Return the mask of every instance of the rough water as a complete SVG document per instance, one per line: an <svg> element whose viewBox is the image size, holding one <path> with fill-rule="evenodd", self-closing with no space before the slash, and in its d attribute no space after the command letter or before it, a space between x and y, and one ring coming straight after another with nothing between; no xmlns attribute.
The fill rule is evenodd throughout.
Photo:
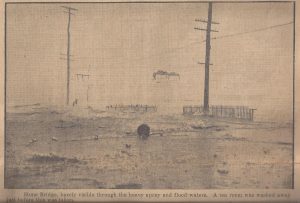
<svg viewBox="0 0 300 203"><path fill-rule="evenodd" d="M6 188L105 188L182 189L215 189L234 188L245 189L292 188L292 175L293 137L291 124L275 123L245 122L230 120L224 120L194 116L150 114L94 112L90 110L85 110L81 112L49 108L28 109L6 114L6 159L5 184ZM151 133L148 139L139 139L136 132L137 127L143 123L147 123L151 129Z"/></svg>

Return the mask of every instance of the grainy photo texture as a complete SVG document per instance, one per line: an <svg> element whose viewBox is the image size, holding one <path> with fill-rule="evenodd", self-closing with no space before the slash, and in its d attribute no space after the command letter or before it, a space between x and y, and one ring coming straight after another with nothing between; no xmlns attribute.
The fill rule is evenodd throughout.
<svg viewBox="0 0 300 203"><path fill-rule="evenodd" d="M293 108L294 2L217 2L79 3L45 3L7 3L5 21L6 62L5 157L5 189L85 189L290 189L294 188L293 151Z"/></svg>

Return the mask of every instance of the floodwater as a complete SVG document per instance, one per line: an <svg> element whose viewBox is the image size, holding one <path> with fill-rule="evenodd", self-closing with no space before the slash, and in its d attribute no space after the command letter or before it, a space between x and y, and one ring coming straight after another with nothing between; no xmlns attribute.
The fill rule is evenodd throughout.
<svg viewBox="0 0 300 203"><path fill-rule="evenodd" d="M176 189L213 189L236 188L243 189L292 188L292 148L292 129L290 125L280 126L276 124L261 123L234 122L223 120L217 120L194 117L185 117L181 115L136 115L132 116L124 115L113 115L80 117L64 112L44 110L37 113L7 113L6 132L6 156L5 187L10 188L111 188ZM140 123L147 123L151 128L152 135L146 140L139 139L135 132L137 127ZM202 126L198 128L190 128L197 123Z"/></svg>

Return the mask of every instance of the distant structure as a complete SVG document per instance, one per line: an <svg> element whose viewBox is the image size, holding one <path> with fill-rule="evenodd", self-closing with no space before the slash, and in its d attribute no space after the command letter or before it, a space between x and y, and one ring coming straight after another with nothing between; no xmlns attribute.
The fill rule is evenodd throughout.
<svg viewBox="0 0 300 203"><path fill-rule="evenodd" d="M130 105L112 105L106 106L106 110L108 111L123 112L144 112L142 113L149 112L157 112L157 106L151 105L144 105L138 104L134 105L132 104Z"/></svg>
<svg viewBox="0 0 300 203"><path fill-rule="evenodd" d="M153 73L153 79L156 80L158 75L165 77L167 79L169 79L171 77L177 77L180 81L180 74L179 74L175 72L169 72L161 70L159 70Z"/></svg>
<svg viewBox="0 0 300 203"><path fill-rule="evenodd" d="M184 106L183 109L183 114L186 115L203 115L210 116L218 118L230 118L234 119L243 120L253 121L254 119L254 111L257 109L250 108L246 106L225 106L219 105L221 106L209 106L209 108L207 112L204 106Z"/></svg>
<svg viewBox="0 0 300 203"><path fill-rule="evenodd" d="M74 80L72 88L73 90L73 94L74 100L70 101L73 103L71 103L73 107L87 107L89 106L90 92L91 87L90 80L91 75L87 73L76 73L75 76L76 80Z"/></svg>

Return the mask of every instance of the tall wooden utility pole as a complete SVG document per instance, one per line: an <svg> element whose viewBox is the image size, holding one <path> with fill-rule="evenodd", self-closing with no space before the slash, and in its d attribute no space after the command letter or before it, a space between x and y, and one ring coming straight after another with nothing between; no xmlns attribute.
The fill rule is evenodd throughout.
<svg viewBox="0 0 300 203"><path fill-rule="evenodd" d="M63 8L67 10L68 11L63 11L68 14L68 18L67 33L67 52L66 56L67 66L67 88L66 92L67 92L66 100L66 104L69 105L70 101L70 68L71 70L70 63L70 59L71 53L70 55L71 45L71 36L70 32L71 22L71 15L73 15L75 14L70 11L77 11L77 9L69 7L63 6L62 6Z"/></svg>
<svg viewBox="0 0 300 203"><path fill-rule="evenodd" d="M211 47L210 42L211 24L212 18L212 2L209 2L207 25L206 38L206 48L205 65L205 78L204 95L204 112L208 112L209 108L209 71L210 55L210 51Z"/></svg>
<svg viewBox="0 0 300 203"><path fill-rule="evenodd" d="M206 31L206 46L205 65L205 73L204 92L204 103L203 105L204 109L204 113L208 113L209 111L209 66L213 64L210 64L210 52L211 46L210 42L211 38L211 32L219 32L211 29L211 25L214 24L220 24L212 21L212 2L209 2L208 5L208 16L207 21L205 20L200 20L196 19L196 21L207 23L207 25L206 29L196 28L195 29L197 30ZM200 63L198 64L202 64L204 63Z"/></svg>

